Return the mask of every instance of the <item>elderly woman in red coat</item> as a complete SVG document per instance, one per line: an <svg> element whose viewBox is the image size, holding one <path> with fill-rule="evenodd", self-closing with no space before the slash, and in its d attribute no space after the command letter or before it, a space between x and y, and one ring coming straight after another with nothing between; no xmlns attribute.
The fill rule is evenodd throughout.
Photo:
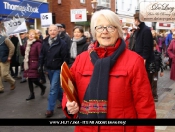
<svg viewBox="0 0 175 132"><path fill-rule="evenodd" d="M25 49L24 66L24 77L28 79L28 82L30 93L29 97L26 100L36 99L35 98L33 84L33 83L37 85L41 88L41 95L44 95L46 87L42 84L40 83L38 77L39 79L38 66L38 61L41 48L42 45L40 39L39 41L39 36L37 34L35 30L32 29L30 30L29 31L27 43L24 47Z"/></svg>
<svg viewBox="0 0 175 132"><path fill-rule="evenodd" d="M169 56L172 60L171 67L170 79L174 80L175 82L175 32L173 32L173 34L172 38L173 38L167 50Z"/></svg>
<svg viewBox="0 0 175 132"><path fill-rule="evenodd" d="M109 10L101 10L94 13L91 19L91 29L93 37L97 40L92 44L90 44L88 51L86 51L77 56L76 59L71 68L71 71L74 79L78 94L79 103L75 102L76 101L71 102L67 99L65 93L63 98L62 105L63 110L67 118L90 119L121 119L128 118L132 119L151 118L155 119L156 117L155 106L152 94L150 85L145 68L144 61L142 57L131 51L127 49L124 41L122 37L123 35L118 16L113 12ZM75 132L154 132L154 126L85 126L75 126Z"/></svg>

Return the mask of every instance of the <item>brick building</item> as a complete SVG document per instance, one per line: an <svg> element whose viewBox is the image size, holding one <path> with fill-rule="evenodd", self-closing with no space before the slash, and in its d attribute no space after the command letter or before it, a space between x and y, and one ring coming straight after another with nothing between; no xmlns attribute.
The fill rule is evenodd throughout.
<svg viewBox="0 0 175 132"><path fill-rule="evenodd" d="M66 26L66 31L70 34L68 35L72 36L72 30L75 25L80 25L84 26L85 30L88 30L89 28L90 19L93 12L93 10L91 6L91 0L60 0L61 2L61 4L58 4L58 0L48 0L49 6L49 11L53 13L53 22L56 23L64 23ZM87 22L80 22L78 23L70 22L70 10L73 9L85 9L86 7L87 13ZM108 6L109 9L113 11L115 11L115 0L111 0ZM102 5L101 7L98 3L98 8L104 8ZM96 0L98 1L100 0ZM110 4L110 8L109 6Z"/></svg>

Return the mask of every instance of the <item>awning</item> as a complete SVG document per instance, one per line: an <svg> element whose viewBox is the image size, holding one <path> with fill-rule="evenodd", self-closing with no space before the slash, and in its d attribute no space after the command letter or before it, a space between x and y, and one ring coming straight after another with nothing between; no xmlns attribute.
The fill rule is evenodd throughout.
<svg viewBox="0 0 175 132"><path fill-rule="evenodd" d="M40 18L40 14L43 13L47 13L48 11L48 3L39 2L34 0L1 0L0 3L0 15L15 16L13 17L19 18L17 17L33 18Z"/></svg>

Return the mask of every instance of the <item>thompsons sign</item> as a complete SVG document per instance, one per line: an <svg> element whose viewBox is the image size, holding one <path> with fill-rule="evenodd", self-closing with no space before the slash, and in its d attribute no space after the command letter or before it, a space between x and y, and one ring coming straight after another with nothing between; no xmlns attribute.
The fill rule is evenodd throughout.
<svg viewBox="0 0 175 132"><path fill-rule="evenodd" d="M140 5L140 20L142 21L159 22L174 22L175 20L175 2L164 1L158 2L160 1L157 1L153 2L141 2Z"/></svg>
<svg viewBox="0 0 175 132"><path fill-rule="evenodd" d="M14 16L18 17L33 18L40 18L40 13L47 13L48 11L48 3L39 2L34 0L0 0L0 15Z"/></svg>

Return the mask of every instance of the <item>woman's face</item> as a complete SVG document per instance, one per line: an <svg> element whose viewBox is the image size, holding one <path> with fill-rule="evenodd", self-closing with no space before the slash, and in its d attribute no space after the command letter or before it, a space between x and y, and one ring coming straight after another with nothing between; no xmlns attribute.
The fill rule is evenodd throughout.
<svg viewBox="0 0 175 132"><path fill-rule="evenodd" d="M106 28L101 32L101 33L96 31L95 35L97 40L99 43L101 47L103 47L114 46L117 40L119 35L117 29L118 28L114 28L114 31L112 32L108 32ZM108 22L104 16L100 16L97 20L97 25L95 26L104 26L102 27L114 26L112 25Z"/></svg>
<svg viewBox="0 0 175 132"><path fill-rule="evenodd" d="M33 32L29 32L28 37L29 40L31 40L35 39L35 33Z"/></svg>
<svg viewBox="0 0 175 132"><path fill-rule="evenodd" d="M82 34L78 28L76 28L73 33L74 38L77 39L81 38L83 36L83 32Z"/></svg>

